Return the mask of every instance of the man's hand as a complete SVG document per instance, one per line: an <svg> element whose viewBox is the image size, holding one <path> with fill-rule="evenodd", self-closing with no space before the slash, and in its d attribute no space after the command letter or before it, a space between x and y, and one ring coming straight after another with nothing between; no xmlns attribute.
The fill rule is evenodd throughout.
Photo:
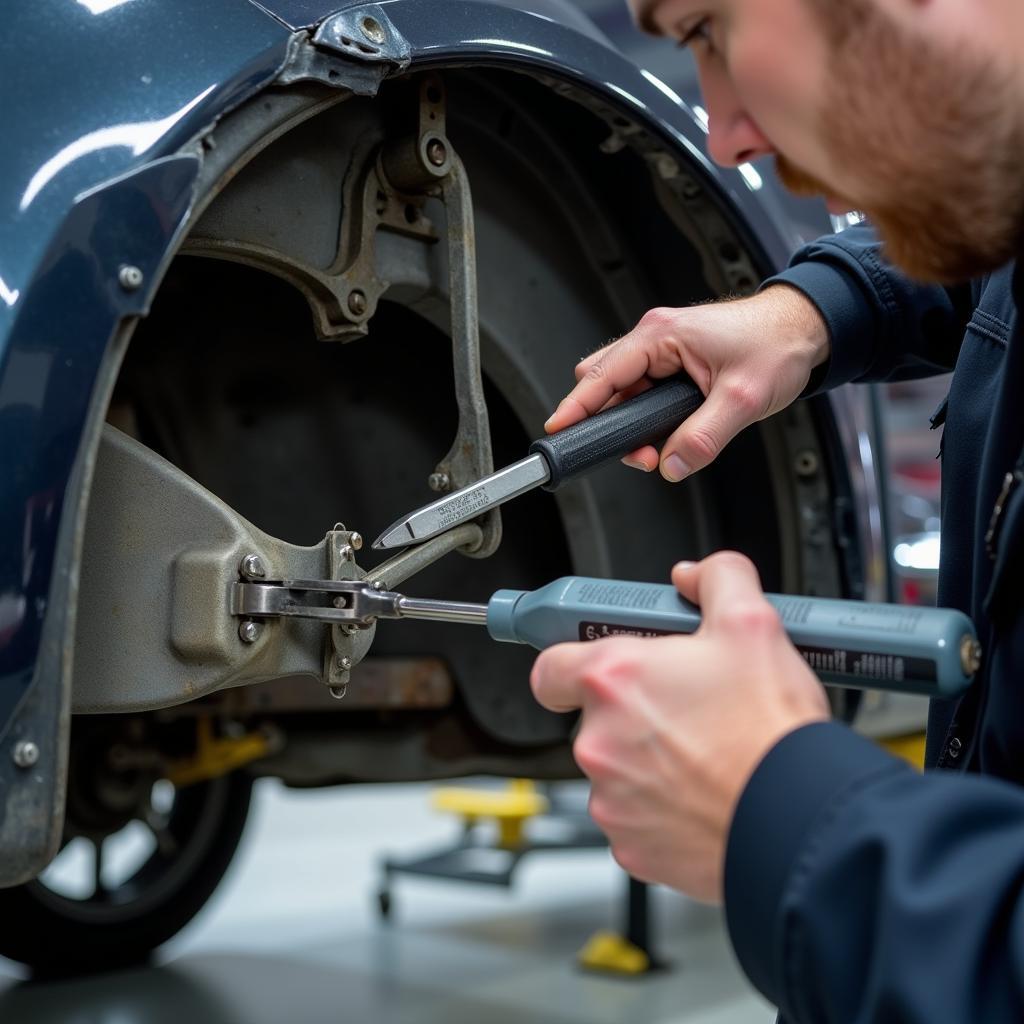
<svg viewBox="0 0 1024 1024"><path fill-rule="evenodd" d="M805 389L813 368L828 359L829 343L827 328L818 310L800 291L785 285L774 285L752 298L679 309L655 309L648 312L631 332L580 362L575 370L578 383L545 424L547 432L555 432L648 388L652 381L685 370L706 395L706 402L664 443L660 455L653 445L640 449L622 461L649 472L659 465L664 478L674 482L709 464L741 429L786 407Z"/></svg>
<svg viewBox="0 0 1024 1024"><path fill-rule="evenodd" d="M682 562L673 569L672 580L683 595L702 607L702 626L694 636L653 639L617 638L552 647L538 657L530 679L537 700L552 711L583 710L582 724L573 748L577 763L591 781L590 813L609 838L616 861L635 878L667 884L705 901L720 900L726 842L737 801L760 760L787 732L830 716L822 686L787 638L776 612L764 598L755 566L742 555L725 551L696 564Z"/></svg>

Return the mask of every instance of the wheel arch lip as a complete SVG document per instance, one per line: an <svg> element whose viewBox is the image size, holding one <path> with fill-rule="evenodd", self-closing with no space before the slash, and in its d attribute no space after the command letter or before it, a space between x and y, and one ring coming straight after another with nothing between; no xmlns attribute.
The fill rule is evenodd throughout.
<svg viewBox="0 0 1024 1024"><path fill-rule="evenodd" d="M55 705L29 699L41 683L55 694L69 687L78 545L84 520L88 482L104 410L119 364L116 341L132 318L145 314L191 210L201 149L196 143L219 118L275 81L294 55L299 31L361 4L322 8L307 0L264 0L263 4L180 0L170 27L160 0L79 0L77 5L49 1L14 14L0 48L8 79L18 83L23 104L8 116L8 153L19 153L0 179L0 451L8 471L0 475L0 714L0 784L11 770L10 746L33 729L32 710ZM703 153L703 130L690 109L669 88L630 62L563 0L523 0L531 9L489 0L386 0L377 6L409 44L408 68L490 65L546 75L585 89L657 136L697 174L727 214L763 272L779 267L789 253L784 233L737 172L715 170ZM68 712L67 691L60 700L65 728L36 721L34 728L51 736L51 774L60 775ZM118 269L127 262L144 270L144 285L133 292L118 285ZM55 813L32 856L42 868L54 846ZM36 49L44 46L63 76L41 74ZM140 202L151 224L138 232L127 211ZM9 808L26 776L11 775L5 798ZM0 865L10 840L0 805ZM60 798L60 784L54 779L42 808ZM89 234L121 216L119 228ZM126 56L103 60L104 47ZM64 273L58 288L54 267Z"/></svg>

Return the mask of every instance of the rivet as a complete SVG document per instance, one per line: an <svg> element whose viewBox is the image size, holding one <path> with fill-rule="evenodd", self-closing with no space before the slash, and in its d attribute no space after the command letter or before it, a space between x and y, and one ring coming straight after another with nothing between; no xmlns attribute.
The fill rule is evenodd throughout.
<svg viewBox="0 0 1024 1024"><path fill-rule="evenodd" d="M37 744L29 740L23 740L16 743L12 752L12 757L16 766L23 769L29 768L33 766L38 762L40 753Z"/></svg>
<svg viewBox="0 0 1024 1024"><path fill-rule="evenodd" d="M128 291L133 291L138 289L143 284L144 276L140 268L134 265L126 264L122 264L118 271L118 281L123 290Z"/></svg>

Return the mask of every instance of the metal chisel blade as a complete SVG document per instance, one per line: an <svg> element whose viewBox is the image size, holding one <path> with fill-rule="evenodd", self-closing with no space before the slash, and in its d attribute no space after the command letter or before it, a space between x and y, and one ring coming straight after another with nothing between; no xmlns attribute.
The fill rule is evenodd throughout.
<svg viewBox="0 0 1024 1024"><path fill-rule="evenodd" d="M551 475L544 455L534 454L460 490L439 499L398 520L386 529L373 543L373 549L387 549L405 546L431 538L480 515L546 482Z"/></svg>

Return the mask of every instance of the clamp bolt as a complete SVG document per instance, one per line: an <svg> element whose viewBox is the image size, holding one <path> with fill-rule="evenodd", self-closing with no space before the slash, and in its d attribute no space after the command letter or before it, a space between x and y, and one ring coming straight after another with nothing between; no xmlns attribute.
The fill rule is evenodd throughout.
<svg viewBox="0 0 1024 1024"><path fill-rule="evenodd" d="M12 757L15 764L18 768L25 769L32 767L38 762L40 754L37 744L28 740L24 740L16 743L12 752Z"/></svg>
<svg viewBox="0 0 1024 1024"><path fill-rule="evenodd" d="M143 284L144 276L140 268L134 265L124 264L119 267L118 274L118 281L122 289L126 291L135 291Z"/></svg>
<svg viewBox="0 0 1024 1024"><path fill-rule="evenodd" d="M347 306L350 313L355 316L362 316L366 313L367 307L367 301L365 293L361 290L355 289L349 293L347 301Z"/></svg>
<svg viewBox="0 0 1024 1024"><path fill-rule="evenodd" d="M428 479L428 485L432 491L444 493L450 490L451 482L449 475L443 472L433 472Z"/></svg>
<svg viewBox="0 0 1024 1024"><path fill-rule="evenodd" d="M351 532L349 539L349 543L353 549L357 551L361 549L363 545L363 540L362 535L356 532Z"/></svg>
<svg viewBox="0 0 1024 1024"><path fill-rule="evenodd" d="M255 554L248 554L241 559L240 568L240 572L243 577L253 579L264 578L266 575L266 570L261 558Z"/></svg>
<svg viewBox="0 0 1024 1024"><path fill-rule="evenodd" d="M385 41L386 35L383 26L373 17L367 16L362 19L360 26L363 35L371 42L379 45Z"/></svg>
<svg viewBox="0 0 1024 1024"><path fill-rule="evenodd" d="M435 167L442 167L445 163L448 157L446 145L439 139L434 138L429 141L426 147L426 153L428 161Z"/></svg>
<svg viewBox="0 0 1024 1024"><path fill-rule="evenodd" d="M245 643L250 644L255 642L261 634L262 630L262 624L252 620L243 620L239 625L238 631L240 639Z"/></svg>

